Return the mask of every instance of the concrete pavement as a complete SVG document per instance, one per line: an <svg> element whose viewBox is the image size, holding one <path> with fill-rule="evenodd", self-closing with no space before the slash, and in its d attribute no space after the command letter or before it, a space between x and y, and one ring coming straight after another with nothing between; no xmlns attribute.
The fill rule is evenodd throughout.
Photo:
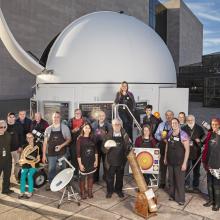
<svg viewBox="0 0 220 220"><path fill-rule="evenodd" d="M12 189L16 192L8 196L0 194L0 219L5 220L46 220L51 219L56 220L60 219L77 220L87 219L88 220L141 220L142 218L136 215L133 211L136 193L135 189L125 191L125 196L122 200L114 193L111 199L105 199L106 189L105 182L101 180L98 184L94 184L94 198L81 201L81 205L79 206L73 201L66 201L61 205L60 209L57 209L57 205L62 194L62 192L51 192L45 191L45 187L35 190L33 198L19 200L17 198L19 191L19 185L14 182ZM220 220L220 212L214 212L209 208L205 208L203 205L205 199L203 194L186 193L186 202L184 206L179 206L176 202L170 201L169 202L167 193L163 190L159 189L155 189L155 192L158 197L158 214L150 219L155 220L164 220L168 219L189 220L193 219L198 220ZM137 186L131 176L125 176L124 188L128 188ZM77 190L79 184L75 181L73 184Z"/></svg>

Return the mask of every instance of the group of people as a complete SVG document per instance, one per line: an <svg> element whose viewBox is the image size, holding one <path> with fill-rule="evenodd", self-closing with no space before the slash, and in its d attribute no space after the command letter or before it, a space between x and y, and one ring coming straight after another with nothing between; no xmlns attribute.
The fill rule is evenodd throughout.
<svg viewBox="0 0 220 220"><path fill-rule="evenodd" d="M19 163L19 155L23 151L27 145L31 149L37 144L39 149L34 156L41 159L43 163L48 162L48 184L45 189L50 191L50 185L57 172L57 160L63 156L67 157L75 168L75 176L78 176L81 197L82 199L93 198L93 183L100 181L99 171L102 163L103 169L103 174L102 179L106 181L107 187L106 198L111 198L114 192L121 198L125 197L122 190L123 184L124 169L127 161L127 156L131 147L133 146L133 119L130 113L134 114L135 106L135 102L133 94L129 91L127 82L122 82L119 91L116 95L115 103L119 104L119 118L113 119L110 123L106 118L105 112L100 110L98 116L95 121L91 122L84 118L80 109L75 109L74 113L74 117L70 119L68 125L62 123L60 112L55 112L52 116L52 124L49 126L47 122L43 120L40 113L36 113L34 122L27 118L24 111L19 112L17 121L14 113L9 113L7 117L7 121L0 121L0 172L4 172L2 192L8 194L12 192L9 188L10 184L11 162L13 156L14 163ZM206 135L203 128L197 124L193 115L186 116L184 112L180 112L176 118L172 110L167 110L165 114L165 122L160 118L159 114L153 114L153 106L148 104L145 108L146 114L141 123L142 129L142 133L138 136L134 142L134 146L138 148L160 148L159 188L168 188L169 196L169 200L174 200L180 205L184 205L185 201L185 191L199 192L200 167L202 162L204 167L207 172L207 180L209 200L204 206L212 206L213 211L219 210L220 206L220 180L217 176L213 175L214 171L220 169L220 120L216 118L212 119L211 124L211 128ZM23 163L21 174L21 191L20 198L26 196L25 191L25 180L27 175L29 187L27 197L31 197L33 192L33 178L39 159L36 159L36 165L32 165ZM44 134L43 144L34 142L33 128L34 129ZM145 174L145 178L148 184L151 178L151 174ZM188 174L192 167L193 178ZM64 160L62 163L62 170L66 167ZM202 145L205 145L204 151L202 153Z"/></svg>
<svg viewBox="0 0 220 220"><path fill-rule="evenodd" d="M14 163L14 175L16 179L20 184L21 195L18 197L26 197L30 198L32 196L34 187L33 179L33 175L36 173L38 164L40 160L40 155L41 145L34 150L33 151L33 155L36 159L36 164L32 165L25 163L20 163L20 156L23 151L32 153L32 149L35 147L34 136L31 132L36 129L40 132L44 132L46 128L50 125L42 118L40 113L36 113L33 121L26 116L26 111L21 110L18 114L18 118L16 118L16 114L12 112L8 112L6 120L0 120L0 125L0 176L3 171L3 177L2 194L10 194L14 192L10 188L10 179L12 167L12 159ZM28 179L28 192L26 195L25 193L26 179ZM20 168L21 167L17 165L20 164L22 169L21 168L20 179L18 179L18 176Z"/></svg>

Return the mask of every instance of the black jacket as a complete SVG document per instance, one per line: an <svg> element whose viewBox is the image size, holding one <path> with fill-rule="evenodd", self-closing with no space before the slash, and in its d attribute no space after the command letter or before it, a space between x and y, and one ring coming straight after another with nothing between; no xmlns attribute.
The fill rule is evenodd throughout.
<svg viewBox="0 0 220 220"><path fill-rule="evenodd" d="M8 124L7 132L11 135L11 151L16 151L20 146L21 148L24 142L23 132L23 128L20 124L16 123L12 125Z"/></svg>
<svg viewBox="0 0 220 220"><path fill-rule="evenodd" d="M28 118L25 118L23 123L21 122L19 118L15 121L23 127L23 141L24 139L23 144L25 143L26 135L28 133L32 131L31 128L32 130L32 120Z"/></svg>
<svg viewBox="0 0 220 220"><path fill-rule="evenodd" d="M117 92L116 97L114 103L117 104L126 104L132 113L133 111L134 113L136 106L134 97L132 93L128 91L126 95L124 96L119 92ZM128 97L129 99L126 98Z"/></svg>
<svg viewBox="0 0 220 220"><path fill-rule="evenodd" d="M36 120L35 119L32 123L32 124L31 130L34 131L32 130L37 130L39 132L43 134L44 133L46 129L49 125L47 121L43 119L42 118L38 124Z"/></svg>
<svg viewBox="0 0 220 220"><path fill-rule="evenodd" d="M201 152L202 143L199 144L194 140L197 139L197 138L201 140L204 136L205 134L203 128L197 124L196 123L192 129L187 125L181 129L187 133L189 137L192 142L192 144L194 145L190 146L190 152L189 159L195 160L196 159L200 156Z"/></svg>
<svg viewBox="0 0 220 220"><path fill-rule="evenodd" d="M153 135L156 131L158 127L158 125L163 121L158 119L153 115L150 115L150 118L147 117L147 114L143 119L143 125L148 124L151 126L152 131Z"/></svg>
<svg viewBox="0 0 220 220"><path fill-rule="evenodd" d="M125 165L127 160L127 156L131 147L131 143L128 135L124 130L125 129L121 129L121 136L123 140L123 147L124 151L123 154L123 158L121 158L123 166L124 165ZM110 149L105 148L104 145L107 140L112 140L113 138L113 131L111 130L106 136L103 142L102 148L102 152L105 154L106 154L105 162L105 166L108 170L110 165L108 162L108 154L110 151Z"/></svg>
<svg viewBox="0 0 220 220"><path fill-rule="evenodd" d="M5 132L4 135L0 135L0 164L4 166L10 165L7 163L11 163L11 135L7 132Z"/></svg>

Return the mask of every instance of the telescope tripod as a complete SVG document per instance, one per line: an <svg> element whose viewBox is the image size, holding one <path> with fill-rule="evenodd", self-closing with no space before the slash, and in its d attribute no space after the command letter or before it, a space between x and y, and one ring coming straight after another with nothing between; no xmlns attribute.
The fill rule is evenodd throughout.
<svg viewBox="0 0 220 220"><path fill-rule="evenodd" d="M185 180L188 178L195 168L202 158L202 152L201 154L195 163L190 169L185 177Z"/></svg>
<svg viewBox="0 0 220 220"><path fill-rule="evenodd" d="M75 201L78 205L79 207L80 205L79 199L78 197L78 193L74 192L73 188L69 183L68 185L64 187L64 190L61 198L58 205L57 206L58 210L60 208L61 204L62 204L65 197L66 196L68 200L69 201L73 200L71 198L73 197Z"/></svg>

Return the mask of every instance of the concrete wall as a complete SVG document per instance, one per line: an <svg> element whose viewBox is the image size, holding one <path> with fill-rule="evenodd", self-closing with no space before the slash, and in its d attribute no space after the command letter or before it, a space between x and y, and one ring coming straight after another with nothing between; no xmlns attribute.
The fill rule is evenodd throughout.
<svg viewBox="0 0 220 220"><path fill-rule="evenodd" d="M109 10L118 11L123 10L126 14L134 16L148 24L149 4L149 0L69 0L0 0L0 6L2 10L9 27L17 40L25 50L33 52L39 59L47 45L52 39L56 35L60 32L70 23L77 18L81 17L81 16L91 12L103 10ZM0 100L30 98L32 95L31 88L35 83L35 77L30 74L17 64L11 57L0 40Z"/></svg>
<svg viewBox="0 0 220 220"><path fill-rule="evenodd" d="M195 116L197 123L201 125L202 121L207 121L208 123L210 122L212 118L216 118L216 117L220 118L220 115L219 108L215 108L203 107L203 106L202 102L190 102L189 105L189 114L193 114Z"/></svg>
<svg viewBox="0 0 220 220"><path fill-rule="evenodd" d="M168 9L167 12L167 45L171 53L176 68L176 72L178 73L179 65L179 34L180 36L179 29L179 9L173 8L175 9Z"/></svg>
<svg viewBox="0 0 220 220"><path fill-rule="evenodd" d="M184 3L185 2L181 1L180 14L180 29L179 27L180 32L179 45L180 45L179 52L179 66L182 66L201 62L202 61L203 41L203 26L199 20L195 16Z"/></svg>
<svg viewBox="0 0 220 220"><path fill-rule="evenodd" d="M171 53L174 60L177 72L179 72L179 67L182 66L201 62L202 58L203 40L203 27L201 23L198 19L184 3L182 0L170 0L164 4L167 9L167 45Z"/></svg>
<svg viewBox="0 0 220 220"><path fill-rule="evenodd" d="M8 118L7 117L8 112L13 112L17 114L20 110L24 110L28 113L26 114L29 115L30 107L30 100L28 99L15 99L11 100L0 100L0 107L1 105L0 112L0 120Z"/></svg>

